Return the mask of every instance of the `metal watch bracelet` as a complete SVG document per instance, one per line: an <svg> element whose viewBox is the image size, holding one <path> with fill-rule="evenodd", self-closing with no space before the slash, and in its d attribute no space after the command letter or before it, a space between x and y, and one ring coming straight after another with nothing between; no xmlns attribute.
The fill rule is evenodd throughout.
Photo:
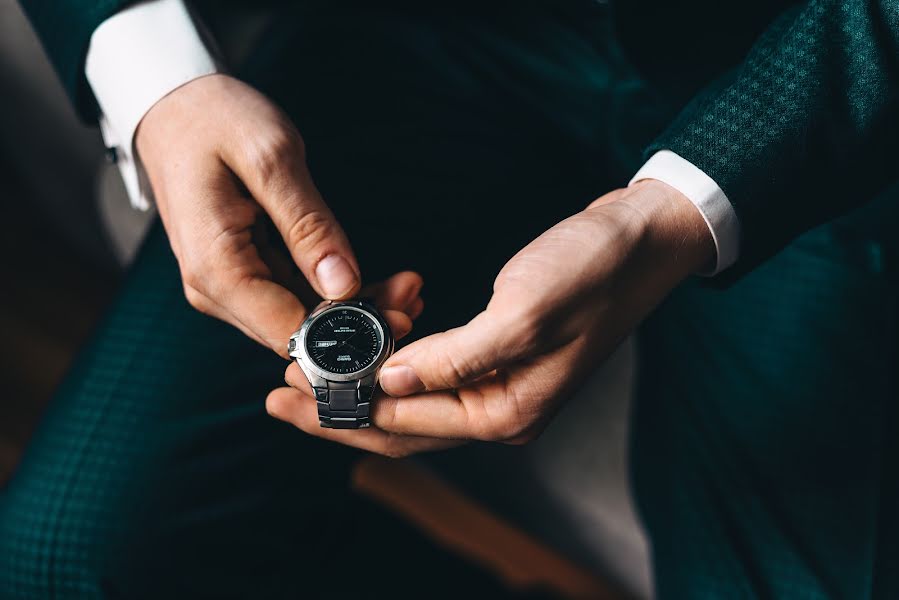
<svg viewBox="0 0 899 600"><path fill-rule="evenodd" d="M366 428L370 426L370 408L373 389L371 385L363 385L364 380L345 382L338 382L326 381L327 387L313 387L317 403L320 425L327 428L344 429L353 429Z"/></svg>

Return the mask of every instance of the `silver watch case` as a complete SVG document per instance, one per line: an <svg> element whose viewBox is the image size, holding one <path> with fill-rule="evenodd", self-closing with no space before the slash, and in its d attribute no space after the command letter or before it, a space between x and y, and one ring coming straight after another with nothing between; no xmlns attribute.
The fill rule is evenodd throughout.
<svg viewBox="0 0 899 600"><path fill-rule="evenodd" d="M378 370L394 351L394 338L389 326L374 306L367 302L358 300L341 302L327 301L322 303L309 315L300 328L290 336L288 347L289 356L295 359L313 387L328 387L328 382L338 382L342 383L357 382L361 385L374 386L377 381ZM325 314L337 310L354 309L371 317L380 331L383 343L378 355L371 364L360 370L352 373L340 374L324 370L314 363L308 354L305 341L307 333L312 324Z"/></svg>

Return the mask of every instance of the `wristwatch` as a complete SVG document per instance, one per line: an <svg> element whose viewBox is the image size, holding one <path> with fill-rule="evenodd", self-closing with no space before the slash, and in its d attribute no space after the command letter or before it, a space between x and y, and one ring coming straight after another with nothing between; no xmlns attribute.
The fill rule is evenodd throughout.
<svg viewBox="0 0 899 600"><path fill-rule="evenodd" d="M295 359L312 386L317 403L321 427L349 429L370 427L370 407L380 368L394 350L394 339L388 324L375 307L367 299L341 302L325 302L318 306L290 338L288 346L289 355Z"/></svg>

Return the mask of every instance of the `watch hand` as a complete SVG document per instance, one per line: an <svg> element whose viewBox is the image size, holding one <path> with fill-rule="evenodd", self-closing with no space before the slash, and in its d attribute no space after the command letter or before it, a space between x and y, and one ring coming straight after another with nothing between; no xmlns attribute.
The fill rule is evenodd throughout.
<svg viewBox="0 0 899 600"><path fill-rule="evenodd" d="M353 338L356 334L357 336L358 331L357 331L352 334L343 340L339 342L338 347L341 347L345 345L350 345L351 348L355 349L355 347L349 344L349 340Z"/></svg>
<svg viewBox="0 0 899 600"><path fill-rule="evenodd" d="M352 350L358 353L363 354L363 352L353 345L348 343L348 341L344 341L345 345L349 346Z"/></svg>

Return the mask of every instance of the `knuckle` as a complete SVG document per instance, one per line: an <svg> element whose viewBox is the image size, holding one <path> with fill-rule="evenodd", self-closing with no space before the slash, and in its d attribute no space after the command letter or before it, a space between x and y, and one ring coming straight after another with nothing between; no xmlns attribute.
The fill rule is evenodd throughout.
<svg viewBox="0 0 899 600"><path fill-rule="evenodd" d="M506 414L505 417L498 422L494 429L495 436L494 439L500 441L514 440L523 436L527 433L529 424L518 415L512 414Z"/></svg>
<svg viewBox="0 0 899 600"><path fill-rule="evenodd" d="M193 295L199 294L199 290L203 288L204 284L203 278L199 274L198 270L193 268L187 267L182 269L182 279L185 289L185 294L190 302L191 298L188 294L188 287Z"/></svg>
<svg viewBox="0 0 899 600"><path fill-rule="evenodd" d="M204 314L210 314L211 308L208 301L205 296L196 290L191 284L187 282L187 278L185 278L183 288L185 297L188 303L195 309Z"/></svg>
<svg viewBox="0 0 899 600"><path fill-rule="evenodd" d="M216 271L204 264L203 260L199 258L186 263L182 270L182 282L185 288L192 288L192 297L198 298L203 301L211 297L215 297L215 277L211 275Z"/></svg>
<svg viewBox="0 0 899 600"><path fill-rule="evenodd" d="M182 253L178 260L182 282L187 287L192 288L203 295L210 296L210 287L213 283L211 274L215 273L215 261L211 260L210 255L218 254L218 238L206 242L207 235L198 236L205 241L201 244L194 243Z"/></svg>
<svg viewBox="0 0 899 600"><path fill-rule="evenodd" d="M283 400L279 395L271 392L266 399L265 406L267 412L271 417L278 418L285 414L285 404Z"/></svg>
<svg viewBox="0 0 899 600"><path fill-rule="evenodd" d="M286 241L290 247L300 251L309 251L325 242L333 234L333 224L326 214L319 210L311 210L299 216L289 228Z"/></svg>
<svg viewBox="0 0 899 600"><path fill-rule="evenodd" d="M523 443L529 440L528 436L535 431L539 416L536 411L525 409L520 401L513 392L506 390L501 398L496 397L498 408L489 411L486 406L481 413L477 415L478 431L478 437L484 441L507 442L523 439Z"/></svg>
<svg viewBox="0 0 899 600"><path fill-rule="evenodd" d="M246 154L247 165L257 179L263 183L267 183L278 178L286 164L290 164L303 154L303 148L299 137L288 130L282 128L263 136L254 136L254 142L247 147Z"/></svg>
<svg viewBox="0 0 899 600"><path fill-rule="evenodd" d="M453 388L463 385L466 381L476 371L469 357L463 355L449 350L444 350L439 352L435 358L435 362L442 381L439 383L440 387L446 387Z"/></svg>
<svg viewBox="0 0 899 600"><path fill-rule="evenodd" d="M395 398L389 397L383 397L374 403L373 413L371 418L375 426L383 430L390 431L395 427L396 421L398 402Z"/></svg>
<svg viewBox="0 0 899 600"><path fill-rule="evenodd" d="M270 270L266 264L260 260L250 230L237 227L222 226L210 239L206 239L202 246L181 262L182 281L187 285L225 306L229 306L229 297L241 286L256 277L270 277Z"/></svg>
<svg viewBox="0 0 899 600"><path fill-rule="evenodd" d="M472 433L474 438L481 441L489 441L491 442L502 441L514 435L512 417L505 409L493 414L485 408L468 415L468 428Z"/></svg>

